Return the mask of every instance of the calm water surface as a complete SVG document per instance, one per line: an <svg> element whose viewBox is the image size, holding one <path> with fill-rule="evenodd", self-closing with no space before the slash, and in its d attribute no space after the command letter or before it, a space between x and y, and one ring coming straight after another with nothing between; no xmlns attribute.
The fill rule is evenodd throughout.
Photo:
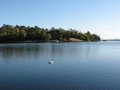
<svg viewBox="0 0 120 90"><path fill-rule="evenodd" d="M120 42L82 42L80 43L40 43L34 44L36 43L30 44L0 44L0 90L120 90ZM56 63L52 64L47 63L51 60L54 60L55 62Z"/></svg>

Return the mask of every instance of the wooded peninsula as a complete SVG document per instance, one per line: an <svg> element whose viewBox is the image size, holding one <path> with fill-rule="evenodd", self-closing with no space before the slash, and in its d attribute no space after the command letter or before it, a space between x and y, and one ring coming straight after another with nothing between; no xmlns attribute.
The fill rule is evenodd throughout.
<svg viewBox="0 0 120 90"><path fill-rule="evenodd" d="M57 28L52 27L51 29L47 29L36 26L32 27L28 26L23 26L15 25L17 26L8 25L4 24L4 25L0 27L0 43L7 43L22 42L50 42L54 40L56 40L60 42L67 42L72 40L70 39L75 39L75 41L98 41L102 40L99 38L101 37L96 34L92 34L88 31L85 33L79 32L76 30L72 29L66 30L62 28L57 29Z"/></svg>

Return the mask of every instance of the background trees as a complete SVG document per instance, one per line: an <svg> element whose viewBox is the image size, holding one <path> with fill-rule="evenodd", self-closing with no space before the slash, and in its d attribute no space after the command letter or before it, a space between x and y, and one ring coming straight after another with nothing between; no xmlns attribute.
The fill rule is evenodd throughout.
<svg viewBox="0 0 120 90"><path fill-rule="evenodd" d="M67 30L61 28L57 29L53 27L51 29L47 29L41 28L37 26L33 27L20 26L18 25L14 26L10 25L5 25L5 24L1 27L0 28L0 42L12 42L27 41L32 41L45 42L51 40L67 41L68 40L71 38L77 38L84 41L100 41L100 37L99 36L95 34L91 34L89 31L85 33L79 32L76 30L71 29Z"/></svg>

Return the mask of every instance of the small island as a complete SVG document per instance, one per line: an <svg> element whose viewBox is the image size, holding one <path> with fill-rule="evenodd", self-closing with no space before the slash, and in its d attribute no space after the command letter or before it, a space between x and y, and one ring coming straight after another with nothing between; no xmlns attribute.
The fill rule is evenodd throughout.
<svg viewBox="0 0 120 90"><path fill-rule="evenodd" d="M4 25L0 27L0 43L12 43L27 42L27 43L36 42L36 43L39 42L76 42L91 41L99 41L101 40L99 36L96 34L92 34L88 31L85 33L79 32L76 30L72 29L66 30L62 28L57 29L57 28L52 27L51 29L47 29L36 26L32 27L28 26L23 26L15 25L17 26L8 25L4 24Z"/></svg>

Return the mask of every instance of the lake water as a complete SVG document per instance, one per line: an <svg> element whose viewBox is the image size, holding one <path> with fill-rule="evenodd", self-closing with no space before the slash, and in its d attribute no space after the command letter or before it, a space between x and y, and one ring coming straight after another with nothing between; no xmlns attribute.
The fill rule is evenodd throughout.
<svg viewBox="0 0 120 90"><path fill-rule="evenodd" d="M19 44L0 44L0 90L120 90L120 42L77 42L75 43L33 43L25 44L27 43ZM47 63L52 60L56 61L52 64Z"/></svg>

